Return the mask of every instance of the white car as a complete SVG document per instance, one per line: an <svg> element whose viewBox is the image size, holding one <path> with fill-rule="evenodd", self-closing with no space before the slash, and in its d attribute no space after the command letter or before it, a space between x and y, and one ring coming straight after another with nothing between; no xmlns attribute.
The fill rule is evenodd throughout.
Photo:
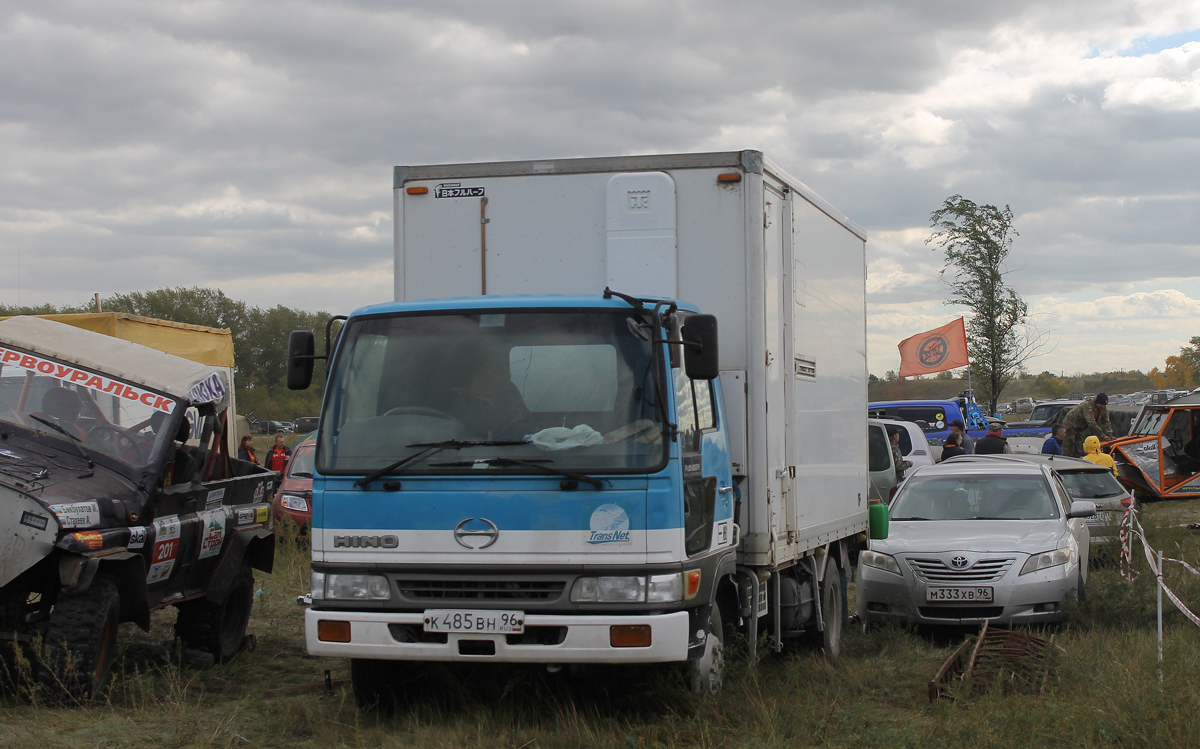
<svg viewBox="0 0 1200 749"><path fill-rule="evenodd" d="M906 476L910 474L917 468L928 465L932 465L935 461L932 450L920 425L913 422L897 420L881 419L885 426L889 437L894 433L900 433L900 450L905 460L909 461L912 465L906 472Z"/></svg>
<svg viewBox="0 0 1200 749"><path fill-rule="evenodd" d="M1048 623L1062 620L1065 601L1072 597L1083 598L1088 575L1089 533L1086 519L1096 514L1093 502L1073 501L1062 481L1046 465L1004 456L963 456L918 470L901 485L890 507L889 538L870 541L869 549L861 552L858 560L857 611L864 623L901 619L921 624Z"/></svg>

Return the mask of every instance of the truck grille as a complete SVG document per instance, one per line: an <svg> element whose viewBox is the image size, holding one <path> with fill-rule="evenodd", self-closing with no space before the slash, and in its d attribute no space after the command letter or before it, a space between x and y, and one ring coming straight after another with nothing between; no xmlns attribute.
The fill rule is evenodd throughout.
<svg viewBox="0 0 1200 749"><path fill-rule="evenodd" d="M1012 557L1005 558L980 559L968 569L960 570L951 568L940 559L928 558L907 558L906 561L917 577L927 582L957 584L987 583L1000 580L1016 560Z"/></svg>
<svg viewBox="0 0 1200 749"><path fill-rule="evenodd" d="M566 584L559 580L456 580L401 579L396 582L402 595L411 600L532 600L543 601L557 599L562 593Z"/></svg>

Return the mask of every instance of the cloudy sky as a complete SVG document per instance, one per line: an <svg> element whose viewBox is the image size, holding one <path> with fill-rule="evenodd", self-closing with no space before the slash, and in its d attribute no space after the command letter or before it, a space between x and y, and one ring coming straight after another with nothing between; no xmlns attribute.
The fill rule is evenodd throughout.
<svg viewBox="0 0 1200 749"><path fill-rule="evenodd" d="M1049 346L1032 371L1149 370L1200 332L1200 4L1193 0L768 2L515 0L200 2L9 0L0 14L0 304L80 303L92 295L206 284L257 306L283 305L340 312L391 297L391 166L406 164L760 148L868 230L870 370L898 369L897 341L958 316L942 303L939 254L926 246L929 214L950 194L1013 208L1017 232L1007 280L1024 296Z"/></svg>

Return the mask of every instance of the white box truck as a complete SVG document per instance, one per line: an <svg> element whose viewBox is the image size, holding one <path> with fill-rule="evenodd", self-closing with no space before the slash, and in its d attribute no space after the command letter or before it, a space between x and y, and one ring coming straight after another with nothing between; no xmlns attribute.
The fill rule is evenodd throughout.
<svg viewBox="0 0 1200 749"><path fill-rule="evenodd" d="M557 664L690 662L693 688L714 691L720 684L723 641L737 630L754 646L760 633L771 633L775 647L806 636L836 656L847 615L846 579L868 526L865 327L865 234L853 222L756 151L395 167L395 301L351 313L332 350L318 440L312 516L313 602L306 614L307 647L313 655L350 657L354 693L363 705L389 699L397 670L410 661L483 661ZM292 334L288 384L306 388L316 358L312 333Z"/></svg>

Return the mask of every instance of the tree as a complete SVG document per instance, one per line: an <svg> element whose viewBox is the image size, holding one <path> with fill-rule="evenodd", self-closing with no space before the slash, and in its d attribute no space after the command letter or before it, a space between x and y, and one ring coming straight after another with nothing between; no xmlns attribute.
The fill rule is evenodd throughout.
<svg viewBox="0 0 1200 749"><path fill-rule="evenodd" d="M1037 376L1034 387L1034 392L1037 396L1049 399L1065 398L1071 393L1071 385L1047 372L1043 372Z"/></svg>
<svg viewBox="0 0 1200 749"><path fill-rule="evenodd" d="M1013 215L1010 206L999 209L991 205L979 205L958 195L953 195L931 214L930 221L934 231L925 243L935 245L944 252L945 264L939 274L949 287L951 296L945 303L951 306L962 306L968 309L966 328L971 368L980 377L976 382L981 401L988 405L988 412L996 412L998 398L1006 385L1020 372L1026 362L1038 354L1044 340L1027 323L1027 303L1003 280L1013 237L1018 235L1012 224Z"/></svg>

